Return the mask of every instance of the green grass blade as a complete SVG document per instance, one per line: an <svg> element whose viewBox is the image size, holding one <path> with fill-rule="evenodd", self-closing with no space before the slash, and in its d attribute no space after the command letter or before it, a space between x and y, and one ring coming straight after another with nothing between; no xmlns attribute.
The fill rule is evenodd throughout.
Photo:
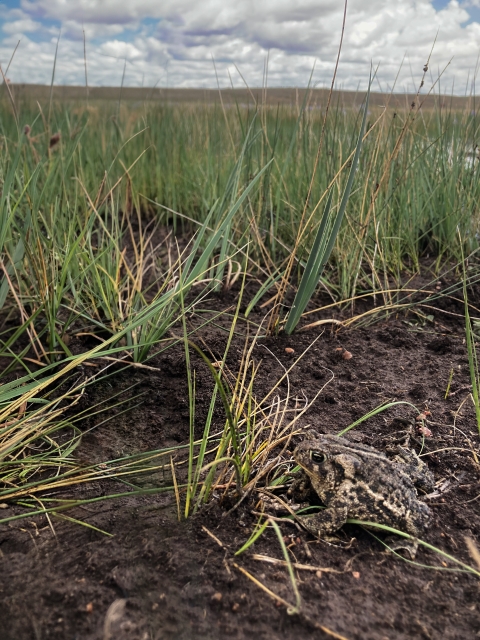
<svg viewBox="0 0 480 640"><path fill-rule="evenodd" d="M342 222L353 184L362 146L368 110L371 82L370 78L367 94L360 131L348 178L337 214L327 231L330 222L329 218L333 188L330 194L314 244L314 248L311 253L296 296L285 326L285 332L288 336L294 331L307 304L314 292L326 263L330 256Z"/></svg>

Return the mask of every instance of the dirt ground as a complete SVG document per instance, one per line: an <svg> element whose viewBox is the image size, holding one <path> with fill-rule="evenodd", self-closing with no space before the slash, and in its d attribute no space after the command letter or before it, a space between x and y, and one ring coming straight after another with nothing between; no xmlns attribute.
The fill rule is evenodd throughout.
<svg viewBox="0 0 480 640"><path fill-rule="evenodd" d="M287 522L279 524L292 553L292 560L314 569L295 569L302 602L300 614L289 615L285 607L254 583L242 569L288 603L296 601L286 567L255 559L254 553L282 560L277 534L269 528L247 552L235 558L234 553L248 538L256 522L255 505L247 500L230 513L230 504L217 497L192 518L178 522L175 496L170 492L91 503L66 513L110 533L112 537L59 518L52 518L55 536L44 516L0 524L0 640L135 640L249 638L264 639L345 638L349 640L466 639L480 637L480 581L475 575L451 570L454 566L428 549L420 548L414 564L386 553L383 545L359 526L346 525L339 534L339 544L320 541ZM431 412L425 424L432 435L425 437L422 453L437 482L436 491L426 499L434 514L424 540L474 567L464 539L470 536L480 547L480 493L479 438L471 402L461 302L444 298L436 310L423 311L430 319L412 313L384 320L367 327L346 330L330 325L295 335L263 339L254 349L253 358L261 363L254 391L259 399L274 385L294 358L284 348L294 348L296 356L319 337L290 376L291 396L311 398L335 375L299 423L302 431L309 426L322 433L336 433L385 401L402 399ZM77 457L90 463L187 442L189 425L184 348L176 345L147 363L157 370L138 369L121 372L87 392L84 404L105 401L120 390L131 410L109 409L110 421L93 429L105 416L88 417L81 426L85 432ZM386 437L415 416L413 408L401 404L362 423L347 435L353 440L383 449ZM199 359L193 357L197 390L196 425L201 434L212 387L211 375ZM91 497L129 489L117 482L69 488L65 497ZM200 332L213 357L221 358L228 334L218 326L209 325ZM229 365L234 371L244 346L244 325L240 322L229 356ZM235 303L235 292L204 300L203 308L220 309ZM0 512L1 517L22 512L22 506L10 504ZM220 405L214 423L221 429L225 419ZM418 452L422 444L418 426L414 426ZM344 360L338 348L348 349L353 358ZM452 369L453 375L449 398L445 397ZM253 319L259 321L263 312L257 310Z"/></svg>

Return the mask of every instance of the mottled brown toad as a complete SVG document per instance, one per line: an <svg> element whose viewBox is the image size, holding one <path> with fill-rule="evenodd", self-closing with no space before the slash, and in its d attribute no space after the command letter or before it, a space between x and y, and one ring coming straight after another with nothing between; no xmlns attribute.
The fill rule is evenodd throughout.
<svg viewBox="0 0 480 640"><path fill-rule="evenodd" d="M350 518L387 525L407 533L416 538L422 535L428 524L431 513L429 507L418 499L415 485L427 490L433 487L433 477L424 463L420 462L416 455L410 452L399 461L390 460L386 455L369 446L352 442L344 438L331 435L321 435L316 438L307 440L298 445L294 452L294 458L307 475L313 489L326 507L315 515L301 516L303 527L317 537L324 537L337 531ZM305 476L296 481L297 488L301 483L306 488ZM411 555L415 554L416 544L410 546ZM418 461L418 465L412 464L412 456Z"/></svg>

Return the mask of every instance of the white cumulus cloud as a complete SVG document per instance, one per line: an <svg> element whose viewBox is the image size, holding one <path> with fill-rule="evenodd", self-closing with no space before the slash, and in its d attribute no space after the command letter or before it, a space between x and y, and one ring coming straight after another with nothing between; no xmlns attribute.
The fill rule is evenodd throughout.
<svg viewBox="0 0 480 640"><path fill-rule="evenodd" d="M83 57L83 38L86 34L89 82L101 85L120 84L126 59L125 83L132 86L144 84L209 87L215 86L214 58L220 83L225 86L230 85L229 70L237 87L243 82L235 70L236 65L250 86L259 86L263 82L265 59L269 60L268 80L271 86L305 86L315 64L314 83L328 86L333 71L342 27L343 3L336 0L228 0L131 0L121 3L111 0L21 0L19 9L11 9L0 3L0 62L8 60L17 41L22 39L9 73L13 82L42 82L51 77L57 37L61 33L56 69L56 82L81 84L84 78ZM480 24L471 18L479 14L480 0L452 0L441 10L436 10L431 0L349 0L346 26L337 84L350 90L366 84L371 64L379 65L378 80L380 88L388 91L398 75L396 88L413 90L420 80L423 69L435 41L430 67L433 79L443 69L442 86L447 92L454 83L456 92L463 93L472 80L480 48Z"/></svg>

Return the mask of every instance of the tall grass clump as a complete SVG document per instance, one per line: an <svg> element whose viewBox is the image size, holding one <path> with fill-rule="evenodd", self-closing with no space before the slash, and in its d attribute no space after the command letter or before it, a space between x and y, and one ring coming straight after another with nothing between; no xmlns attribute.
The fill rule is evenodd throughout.
<svg viewBox="0 0 480 640"><path fill-rule="evenodd" d="M345 214L360 156L367 115L369 96L368 92L358 139L351 165L348 179L338 209L335 213L331 212L332 202L332 191L330 192L320 224L295 297L284 328L287 335L291 334L297 325L304 310L318 285L320 277L329 258Z"/></svg>
<svg viewBox="0 0 480 640"><path fill-rule="evenodd" d="M249 257L261 278L276 282L298 241L292 284L299 283L321 223L326 194L333 190L333 203L344 191L362 117L363 94L358 94L347 104L333 97L326 126L322 129L326 105L324 95L308 90L301 103L272 105L267 101L248 104L170 104L151 102L138 106L90 100L89 105L53 103L48 131L37 106L27 102L17 105L21 125L28 124L31 130L20 152L21 170L27 181L32 177L33 204L43 212L44 223L69 239L88 228L93 210L86 193L109 229L113 219L132 211L150 212L160 224L171 223L176 234L204 225L213 208L223 202L214 218L267 165L258 183L237 211L217 251L223 256L228 242L240 248L246 235L250 238ZM355 185L345 208L344 219L322 277L339 300L365 291L382 291L391 280L399 282L402 272L418 270L423 257L430 256L436 270L444 260L461 261L461 247L468 253L477 247L479 186L475 142L478 137L478 122L474 110L474 99L464 101L464 108L454 107L441 96L431 96L428 103L419 95L413 105L402 107L394 97L385 96L386 108L378 107L379 99L373 100L367 114L367 132L355 175ZM6 162L12 163L19 149L16 124L9 104L1 102L0 121ZM68 230L54 209L70 210ZM60 142L49 150L50 132L61 132ZM301 223L306 197L310 192L308 208ZM316 157L322 135L322 152ZM462 241L455 231L459 226Z"/></svg>
<svg viewBox="0 0 480 640"><path fill-rule="evenodd" d="M69 347L72 337L88 334L100 340L110 335L121 335L126 350L137 363L148 358L153 346L181 316L180 295L186 296L193 286L198 299L208 289L217 290L222 284L226 265L239 249L232 241L232 230L240 213L254 195L269 163L244 179L245 159L256 139L253 120L245 134L241 147L232 161L220 196L210 203L198 233L182 251L174 245L167 264L162 264L153 241L159 222L142 218L142 203L137 190L136 172L141 173L143 160L151 148L146 137L147 128L114 121L114 135L108 138L96 119L89 121L89 111L64 110L60 115L55 107L51 114L59 133L49 138L47 125L39 114L27 113L31 124L25 126L25 133L18 137L14 122L6 112L3 127L11 125L10 138L3 137L7 152L2 160L3 190L0 198L2 269L0 300L7 313L20 315L17 330L9 330L0 337L0 349L12 362L28 368L27 362L43 365L72 355ZM13 346L22 331L28 335L29 344L19 358ZM138 155L131 148L141 139ZM95 142L89 135L97 126Z"/></svg>
<svg viewBox="0 0 480 640"><path fill-rule="evenodd" d="M95 163L96 149L83 146L89 130L88 115L82 113L70 135L60 132L72 124L67 110L56 134L50 135L50 118L46 124L41 110L19 136L13 127L3 141L16 151L3 157L2 173L3 189L0 197L2 278L0 288L3 325L0 330L0 357L9 363L1 373L2 377L24 375L2 386L0 425L0 488L5 499L13 499L50 488L94 480L106 474L95 469L83 473L72 456L81 439L75 420L62 418L74 406L87 385L81 380L66 393L60 390L74 372L88 360L99 359L117 363L142 363L157 350L174 344L175 339L165 334L188 313L206 292L221 287L226 266L240 249L231 242L233 220L257 188L270 163L242 182L245 157L255 140L252 123L232 164L222 195L213 202L198 233L189 239L184 249L174 245L166 261L159 260L153 241L159 221L143 219L140 201L134 186L134 172L147 151L143 149L131 162L124 154L129 145L145 132L145 127L126 137L116 123L118 139L108 151L106 163L96 180L87 171ZM71 431L71 438L63 442L65 431ZM56 109L50 115L54 121Z"/></svg>

